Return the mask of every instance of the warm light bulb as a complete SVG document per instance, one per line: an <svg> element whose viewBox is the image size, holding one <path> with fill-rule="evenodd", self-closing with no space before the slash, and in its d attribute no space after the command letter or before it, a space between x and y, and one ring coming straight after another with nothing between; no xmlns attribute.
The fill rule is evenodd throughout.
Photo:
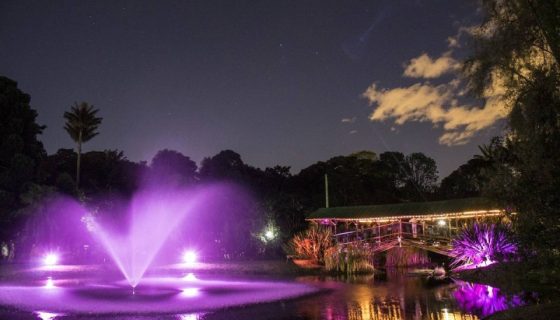
<svg viewBox="0 0 560 320"><path fill-rule="evenodd" d="M439 220L438 223L439 226L445 226L446 225L446 221L444 220Z"/></svg>

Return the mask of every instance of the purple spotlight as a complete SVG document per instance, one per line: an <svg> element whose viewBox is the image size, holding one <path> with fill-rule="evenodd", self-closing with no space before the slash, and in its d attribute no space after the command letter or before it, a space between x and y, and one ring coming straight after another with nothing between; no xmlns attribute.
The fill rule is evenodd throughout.
<svg viewBox="0 0 560 320"><path fill-rule="evenodd" d="M191 250L188 250L183 253L183 262L189 264L195 263L197 260L197 256L196 252Z"/></svg>
<svg viewBox="0 0 560 320"><path fill-rule="evenodd" d="M58 255L57 255L53 253L47 253L43 259L43 264L46 266L53 266L57 264L59 259Z"/></svg>

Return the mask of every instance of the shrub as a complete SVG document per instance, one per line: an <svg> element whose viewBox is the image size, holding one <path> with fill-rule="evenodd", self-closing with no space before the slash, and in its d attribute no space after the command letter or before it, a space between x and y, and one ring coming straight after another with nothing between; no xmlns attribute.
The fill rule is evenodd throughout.
<svg viewBox="0 0 560 320"><path fill-rule="evenodd" d="M421 249L408 247L395 247L387 251L386 256L386 267L399 267L421 265L428 264L430 261L426 251Z"/></svg>
<svg viewBox="0 0 560 320"><path fill-rule="evenodd" d="M320 263L324 263L324 255L325 251L332 246L332 234L331 229L315 225L311 225L307 230L297 234L292 238L284 249L289 254L295 255L300 258L312 259Z"/></svg>
<svg viewBox="0 0 560 320"><path fill-rule="evenodd" d="M350 244L343 246L334 246L327 249L325 253L325 266L326 270L344 273L348 275L352 274L372 272L374 271L373 260L373 254L367 245L359 244Z"/></svg>

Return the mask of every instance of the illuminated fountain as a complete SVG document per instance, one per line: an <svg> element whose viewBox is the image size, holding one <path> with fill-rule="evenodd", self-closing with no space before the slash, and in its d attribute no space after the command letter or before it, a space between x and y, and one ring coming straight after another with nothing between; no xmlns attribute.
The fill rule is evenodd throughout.
<svg viewBox="0 0 560 320"><path fill-rule="evenodd" d="M131 201L117 206L123 213L120 220L114 217L114 212L91 212L75 201L68 199L58 199L49 203L45 217L60 223L62 227L57 225L55 231L45 232L47 221L33 224L32 234L43 239L56 239L60 243L70 245L77 242L97 241L110 257L120 273L111 272L111 265L94 266L90 265L74 266L64 266L64 250L48 250L36 261L42 265L29 275L29 279L0 283L0 306L9 306L19 310L33 312L42 319L54 319L57 315L72 314L144 314L148 313L183 314L249 304L273 301L305 295L317 291L312 286L289 282L283 282L226 280L193 275L191 268L198 264L196 250L178 251L174 235L180 234L188 222L192 222L195 215L203 214L208 203L213 201L217 195L224 191L223 187L205 187L197 191L166 188L147 189L136 194ZM181 260L180 267L169 267L159 268L151 265L159 258L168 262Z"/></svg>

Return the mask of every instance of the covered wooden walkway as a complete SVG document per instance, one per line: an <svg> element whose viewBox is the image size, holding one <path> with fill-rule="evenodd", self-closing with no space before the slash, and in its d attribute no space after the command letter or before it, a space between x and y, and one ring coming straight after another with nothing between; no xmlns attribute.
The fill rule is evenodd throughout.
<svg viewBox="0 0 560 320"><path fill-rule="evenodd" d="M440 254L451 256L451 242L454 236L466 225L470 222L489 219L496 220L505 216L505 211L489 200L482 198L468 198L451 200L427 202L407 203L367 206L345 207L322 208L310 214L306 220L332 228L334 240L340 246L359 243L371 249L373 253L382 252L397 246L415 247Z"/></svg>

